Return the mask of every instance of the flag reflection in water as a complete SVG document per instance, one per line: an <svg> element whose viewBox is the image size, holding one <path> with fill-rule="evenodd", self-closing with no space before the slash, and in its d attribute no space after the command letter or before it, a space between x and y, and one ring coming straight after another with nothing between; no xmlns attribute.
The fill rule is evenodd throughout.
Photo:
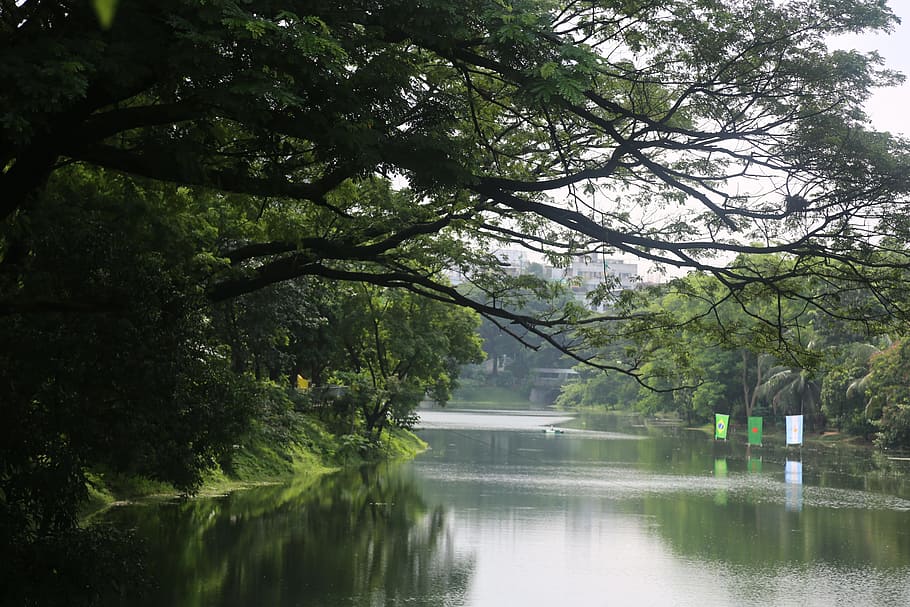
<svg viewBox="0 0 910 607"><path fill-rule="evenodd" d="M803 499L802 492L802 462L794 460L787 460L785 464L785 506L788 511L798 512L802 510L802 503Z"/></svg>

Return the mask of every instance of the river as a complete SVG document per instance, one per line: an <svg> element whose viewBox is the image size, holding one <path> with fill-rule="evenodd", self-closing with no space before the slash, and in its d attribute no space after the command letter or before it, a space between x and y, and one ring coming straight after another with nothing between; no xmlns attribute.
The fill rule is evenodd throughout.
<svg viewBox="0 0 910 607"><path fill-rule="evenodd" d="M748 447L734 441L716 442L698 432L673 427L662 432L571 430L558 434L541 431L565 416L485 412L422 411L419 434L431 448L413 461L332 474L309 486L291 484L238 492L225 497L116 508L108 516L118 525L135 528L148 545L149 572L159 583L139 604L185 606L532 606L575 605L694 606L910 606L910 463L863 451L827 448Z"/></svg>

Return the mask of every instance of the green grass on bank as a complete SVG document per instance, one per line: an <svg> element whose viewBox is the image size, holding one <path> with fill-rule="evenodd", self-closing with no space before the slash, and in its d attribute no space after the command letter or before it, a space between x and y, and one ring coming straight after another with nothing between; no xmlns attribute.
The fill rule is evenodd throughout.
<svg viewBox="0 0 910 607"><path fill-rule="evenodd" d="M803 444L836 447L846 446L860 448L875 448L871 440L865 437L827 430L818 430L816 431L805 431L803 435ZM785 427L765 426L762 432L762 440L764 445L771 445L784 446L786 439ZM745 444L748 440L747 430L734 426L732 431L728 432L728 440L736 440ZM714 426L711 422L688 429L700 431L710 437L714 437Z"/></svg>
<svg viewBox="0 0 910 607"><path fill-rule="evenodd" d="M516 389L496 386L464 385L457 389L448 403L447 407L458 408L499 409L520 410L525 409L540 408L527 399L526 395Z"/></svg>
<svg viewBox="0 0 910 607"><path fill-rule="evenodd" d="M195 494L199 496L221 495L246 488L288 482L312 481L322 475L344 467L362 465L373 461L410 458L426 449L427 445L411 432L396 428L384 431L379 445L370 444L360 435L334 435L317 418L296 414L289 418L292 422L282 431L283 435L279 441L265 428L254 428L245 441L235 446L229 459L206 473L202 485ZM80 511L85 521L117 502L150 501L177 498L182 493L169 484L141 477L120 475L101 470L92 470L87 475L88 498Z"/></svg>
<svg viewBox="0 0 910 607"><path fill-rule="evenodd" d="M574 419L561 426L569 428L608 431L628 431L635 428L646 428L653 432L669 426L683 427L689 430L699 432L710 438L714 437L714 424L710 422L693 426L688 424L675 413L668 413L647 417L631 410L608 410L596 407L581 407L561 410L575 415ZM860 449L876 448L870 438L829 430L805 431L803 438L803 444L839 448L844 447ZM782 426L766 425L763 430L763 443L768 446L785 446L785 430ZM748 433L745 424L734 422L728 434L728 440L739 442L745 445L748 441Z"/></svg>

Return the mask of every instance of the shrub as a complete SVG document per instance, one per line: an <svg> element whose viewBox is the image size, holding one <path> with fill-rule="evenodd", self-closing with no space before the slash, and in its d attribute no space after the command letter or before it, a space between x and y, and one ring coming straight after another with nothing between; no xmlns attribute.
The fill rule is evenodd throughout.
<svg viewBox="0 0 910 607"><path fill-rule="evenodd" d="M884 407L882 417L879 423L879 431L875 440L876 445L884 449L910 449L910 406L904 405L892 405Z"/></svg>

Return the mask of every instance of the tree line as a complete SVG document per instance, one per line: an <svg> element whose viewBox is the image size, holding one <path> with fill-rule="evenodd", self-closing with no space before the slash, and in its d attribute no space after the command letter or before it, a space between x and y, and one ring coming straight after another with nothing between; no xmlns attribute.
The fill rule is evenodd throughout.
<svg viewBox="0 0 910 607"><path fill-rule="evenodd" d="M832 429L874 440L881 448L910 448L910 392L906 380L910 374L909 343L904 335L885 324L870 321L878 315L870 311L862 323L827 313L811 305L823 283L792 283L793 299L757 283L748 285L736 300L728 295L717 278L703 273L693 273L631 295L644 307L663 316L664 323L645 336L613 341L596 355L621 360L642 370L636 377L595 373L578 366L583 381L565 386L557 402L564 407L595 406L635 410L648 415L673 412L689 423L708 423L716 412L729 413L744 425L748 416L759 415L781 422L785 415L804 414L808 430ZM772 262L783 268L807 261L782 255L774 259L741 256L733 264L744 269ZM876 310L881 304L870 290L843 294L851 307ZM776 315L782 323L768 321Z"/></svg>

